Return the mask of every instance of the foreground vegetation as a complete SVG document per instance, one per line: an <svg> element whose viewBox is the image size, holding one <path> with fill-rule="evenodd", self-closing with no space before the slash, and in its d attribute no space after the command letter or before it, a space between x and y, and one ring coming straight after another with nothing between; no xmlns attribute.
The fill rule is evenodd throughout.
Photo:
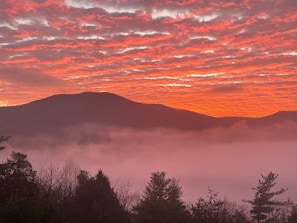
<svg viewBox="0 0 297 223"><path fill-rule="evenodd" d="M28 222L33 223L46 222L65 223L91 223L95 222L106 223L202 223L228 223L271 222L280 223L287 222L292 223L297 221L297 206L290 201L282 202L275 200L275 196L284 193L287 189L273 190L278 175L273 173L266 175L261 175L257 186L253 188L255 194L253 199L245 201L251 207L249 212L243 207L227 201L219 199L218 194L209 189L209 195L205 198L198 198L194 204L186 205L181 198L182 190L176 178L168 178L165 172L158 172L152 173L149 182L140 196L130 192L124 187L116 189L112 187L108 178L101 169L94 177L84 170L79 170L74 164L68 163L61 169L51 166L38 172L33 169L25 154L12 152L11 156L4 162L0 164L0 222L6 223ZM0 142L8 139L1 137ZM0 149L4 149L3 145Z"/></svg>

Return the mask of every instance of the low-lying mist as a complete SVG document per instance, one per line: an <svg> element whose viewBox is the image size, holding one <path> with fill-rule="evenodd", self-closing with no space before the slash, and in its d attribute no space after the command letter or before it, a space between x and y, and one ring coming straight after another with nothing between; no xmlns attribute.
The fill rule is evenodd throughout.
<svg viewBox="0 0 297 223"><path fill-rule="evenodd" d="M297 176L296 172L297 166L296 157L297 139L296 135L297 123L288 122L260 128L248 127L245 123L239 123L230 127L210 129L198 132L182 131L170 129L162 129L146 130L99 126L89 124L77 126L63 131L56 135L42 135L29 138L14 136L6 143L7 149L1 152L2 160L11 150L25 152L36 170L43 168L52 163L59 166L68 161L73 161L82 169L86 170L93 174L101 169L108 175L113 183L129 181L136 190L142 190L148 181L152 172L159 171L165 171L169 177L178 178L184 192L183 197L186 202L195 202L199 196L205 197L209 187L219 193L219 197L239 202L243 199L253 199L253 193L251 188L256 186L261 173L267 174L271 171L279 174L276 188L284 187L290 189L283 195L284 199L289 197L297 202Z"/></svg>

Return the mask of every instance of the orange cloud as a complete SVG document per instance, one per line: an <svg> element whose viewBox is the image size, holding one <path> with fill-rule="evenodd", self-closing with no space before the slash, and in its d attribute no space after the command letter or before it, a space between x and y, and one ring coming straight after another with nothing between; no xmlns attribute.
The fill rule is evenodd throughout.
<svg viewBox="0 0 297 223"><path fill-rule="evenodd" d="M82 91L110 91L140 102L153 103L161 103L178 108L187 109L216 116L260 116L270 114L279 110L296 110L297 66L296 14L297 4L292 1L259 2L230 0L222 2L193 0L189 1L138 1L132 0L120 1L115 4L108 1L83 1L73 0L65 1L33 0L24 2L3 0L0 9L0 67L6 68L0 72L0 88L5 90L6 94L0 95L0 100L12 105L26 102L57 93L74 93ZM15 77L8 79L7 67L13 67L19 72L24 69L26 76L21 86ZM49 77L50 85L44 85L45 77ZM36 78L40 70L41 79ZM20 97L22 91L26 97ZM37 87L43 82L42 88Z"/></svg>

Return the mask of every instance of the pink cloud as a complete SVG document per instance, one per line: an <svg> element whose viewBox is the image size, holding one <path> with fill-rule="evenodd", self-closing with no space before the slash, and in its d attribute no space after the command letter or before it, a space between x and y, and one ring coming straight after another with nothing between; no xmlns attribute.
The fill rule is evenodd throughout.
<svg viewBox="0 0 297 223"><path fill-rule="evenodd" d="M27 69L33 66L37 69L46 71L46 75L55 76L65 81L65 87L71 82L71 89L63 89L59 87L43 90L49 94L61 93L65 91L76 92L85 89L103 89L129 96L129 86L140 85L133 98L139 101L150 102L141 89L151 93L158 90L168 98L159 97L168 105L176 105L199 112L204 112L200 104L192 102L191 98L185 98L174 102L169 96L191 91L193 95L209 98L209 94L202 94L198 92L209 92L210 85L216 89L221 87L221 81L227 75L236 73L236 78L230 78L226 86L237 88L237 82L248 83L253 82L261 90L262 83L248 78L247 75L270 74L264 78L272 86L266 90L282 105L281 110L296 108L296 101L293 97L285 101L277 97L278 93L273 86L288 83L289 76L291 84L285 93L291 95L295 88L296 78L291 74L296 74L296 24L296 4L292 1L259 2L227 0L223 2L190 0L192 1L140 1L136 0L116 1L84 1L70 0L64 1L42 1L2 1L0 8L0 43L1 57L0 66L15 66L18 70ZM190 78L192 88L188 89L189 84L173 79L167 83L171 88L163 89L159 86L166 86L163 80L150 81L148 77L162 76L166 75L181 79L192 74L206 74L221 73L215 78ZM239 113L236 115L249 115L250 111L250 90L243 84L241 98L242 106L248 109L246 114ZM11 104L18 103L14 95L18 91L25 91L26 87L10 90L4 98L0 96L0 101L7 101ZM266 107L250 115L270 113L275 110ZM216 109L210 100L206 100L206 107ZM113 79L106 82L104 78L107 73ZM213 115L231 115L228 113L218 113L214 111ZM256 103L265 103L265 98L259 99ZM80 80L93 80L96 75L96 83ZM29 100L37 99L32 92ZM224 96L218 95L217 97L224 100Z"/></svg>

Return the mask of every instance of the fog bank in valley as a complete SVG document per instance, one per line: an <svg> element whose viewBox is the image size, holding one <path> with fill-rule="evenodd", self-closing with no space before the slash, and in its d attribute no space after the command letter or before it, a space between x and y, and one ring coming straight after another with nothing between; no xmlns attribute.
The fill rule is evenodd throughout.
<svg viewBox="0 0 297 223"><path fill-rule="evenodd" d="M216 128L198 132L182 131L170 129L138 130L134 129L99 126L88 124L77 126L67 129L56 135L40 135L32 138L17 136L13 136L7 144L7 149L1 152L3 159L11 150L25 152L36 170L51 164L62 165L68 161L73 161L82 169L94 173L100 168L109 176L113 183L120 182L130 182L136 190L141 190L148 181L151 173L155 171L166 171L169 177L174 177L178 179L183 189L185 201L194 202L201 196L205 197L209 187L218 192L220 197L239 202L243 199L250 199L253 195L252 187L256 186L261 173L266 174L272 171L279 174L276 188L283 187L290 188L284 195L285 199L290 197L297 202L297 177L296 172L297 166L296 157L297 139L295 135L297 128L297 123L287 122L266 127L251 127L242 122L227 128Z"/></svg>

